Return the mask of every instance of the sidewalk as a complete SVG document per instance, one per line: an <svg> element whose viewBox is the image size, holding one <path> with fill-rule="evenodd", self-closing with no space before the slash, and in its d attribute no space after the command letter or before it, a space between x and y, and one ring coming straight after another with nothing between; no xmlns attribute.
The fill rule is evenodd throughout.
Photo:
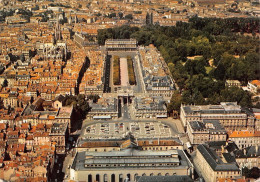
<svg viewBox="0 0 260 182"><path fill-rule="evenodd" d="M63 171L65 174L64 181L66 181L70 179L69 176L70 178L70 169L67 168L70 166L71 166L74 158L72 155L72 149L71 152L70 150L71 154L68 154L65 158L63 165L62 173ZM67 178L65 177L68 176Z"/></svg>

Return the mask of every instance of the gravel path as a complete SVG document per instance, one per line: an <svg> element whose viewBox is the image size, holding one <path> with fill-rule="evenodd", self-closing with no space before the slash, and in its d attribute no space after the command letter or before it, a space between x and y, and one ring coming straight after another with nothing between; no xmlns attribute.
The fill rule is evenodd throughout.
<svg viewBox="0 0 260 182"><path fill-rule="evenodd" d="M121 75L120 73L121 81L121 86L128 86L129 84L128 70L127 59L125 58L120 58L120 71Z"/></svg>

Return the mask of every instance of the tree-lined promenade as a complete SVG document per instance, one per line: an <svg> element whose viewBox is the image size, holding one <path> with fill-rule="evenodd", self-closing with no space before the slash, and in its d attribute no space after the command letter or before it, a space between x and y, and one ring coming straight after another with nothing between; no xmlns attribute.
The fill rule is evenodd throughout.
<svg viewBox="0 0 260 182"><path fill-rule="evenodd" d="M113 59L113 84L115 85L119 85L121 84L120 79L120 58L118 56L114 56Z"/></svg>

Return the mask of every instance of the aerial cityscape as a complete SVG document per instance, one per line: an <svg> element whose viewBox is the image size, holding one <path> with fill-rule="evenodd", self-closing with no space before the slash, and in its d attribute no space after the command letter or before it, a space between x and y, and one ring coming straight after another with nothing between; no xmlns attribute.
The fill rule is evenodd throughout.
<svg viewBox="0 0 260 182"><path fill-rule="evenodd" d="M62 0L0 0L0 181L9 182L194 182L260 182L260 33L260 0Z"/></svg>

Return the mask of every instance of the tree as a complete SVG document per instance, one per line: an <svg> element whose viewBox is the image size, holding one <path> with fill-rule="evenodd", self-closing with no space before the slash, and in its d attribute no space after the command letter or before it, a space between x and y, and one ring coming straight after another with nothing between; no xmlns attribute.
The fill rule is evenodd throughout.
<svg viewBox="0 0 260 182"><path fill-rule="evenodd" d="M168 113L173 113L171 112L176 111L180 112L180 108L182 100L182 98L181 94L177 91L175 91L172 96L170 103L167 105L167 109Z"/></svg>
<svg viewBox="0 0 260 182"><path fill-rule="evenodd" d="M182 103L187 104L192 104L191 92L189 90L185 90L184 92L183 90L182 97Z"/></svg>
<svg viewBox="0 0 260 182"><path fill-rule="evenodd" d="M11 53L9 53L8 56L10 57L10 61L13 63L17 61L19 57L19 56L14 55Z"/></svg>
<svg viewBox="0 0 260 182"><path fill-rule="evenodd" d="M208 104L216 105L220 104L221 100L220 95L218 93L214 93L214 94L209 96L208 101L207 99Z"/></svg>
<svg viewBox="0 0 260 182"><path fill-rule="evenodd" d="M216 67L218 68L214 69L214 73L213 74L216 79L220 80L224 80L226 77L225 76L226 70L225 66L221 63Z"/></svg>
<svg viewBox="0 0 260 182"><path fill-rule="evenodd" d="M259 22L257 18L248 19L238 18L223 19L213 18L199 18L195 16L190 19L189 23L183 22L177 22L176 26L164 27L157 25L148 25L140 28L125 26L100 30L98 32L98 40L99 44L104 44L107 38L112 38L117 39L132 38L136 39L139 45L145 45L154 44L160 52L169 67L171 73L180 90L183 103L218 103L222 101L235 101L244 106L251 107L252 103L250 94L240 90L226 89L224 84L227 79L237 79L244 84L249 80L260 79L259 44L259 40L254 37L248 37L235 33L240 31L249 32L259 32ZM197 60L187 60L187 56L195 56L201 54L204 58ZM213 65L208 63L211 59L215 60ZM210 72L206 72L206 67L210 67ZM172 110L173 105L169 104L169 110ZM235 58L238 54L241 58Z"/></svg>
<svg viewBox="0 0 260 182"><path fill-rule="evenodd" d="M202 93L197 90L196 90L194 94L193 93L193 97L192 100L194 104L198 105L202 105L206 104L205 100L202 94Z"/></svg>
<svg viewBox="0 0 260 182"><path fill-rule="evenodd" d="M4 106L3 99L0 99L0 109L4 108Z"/></svg>
<svg viewBox="0 0 260 182"><path fill-rule="evenodd" d="M93 100L94 103L96 103L100 97L98 97L100 96L96 94L92 94L88 96L88 99Z"/></svg>
<svg viewBox="0 0 260 182"><path fill-rule="evenodd" d="M201 74L206 75L206 69L205 68L206 64L205 60L201 59L196 61L195 62L195 69L194 67L195 71L196 74Z"/></svg>
<svg viewBox="0 0 260 182"><path fill-rule="evenodd" d="M73 106L76 111L76 112L81 113L81 118L85 118L86 115L90 109L89 105L86 99L85 100L85 95L83 94L79 94L78 96L66 95L65 100L65 106L69 105L73 105Z"/></svg>
<svg viewBox="0 0 260 182"><path fill-rule="evenodd" d="M30 101L31 105L34 101L34 97L31 97Z"/></svg>
<svg viewBox="0 0 260 182"><path fill-rule="evenodd" d="M172 63L168 63L168 66L171 73L173 72L175 68L174 69L175 65Z"/></svg>
<svg viewBox="0 0 260 182"><path fill-rule="evenodd" d="M249 177L256 179L258 179L260 176L260 169L257 167L253 167L250 171L250 176Z"/></svg>
<svg viewBox="0 0 260 182"><path fill-rule="evenodd" d="M37 50L34 51L30 50L29 51L29 56L30 58L34 57L37 53Z"/></svg>
<svg viewBox="0 0 260 182"><path fill-rule="evenodd" d="M116 17L116 13L112 13L107 16L110 18Z"/></svg>
<svg viewBox="0 0 260 182"><path fill-rule="evenodd" d="M37 10L39 10L39 6L37 5L33 8L31 9L36 11Z"/></svg>
<svg viewBox="0 0 260 182"><path fill-rule="evenodd" d="M249 169L247 167L243 167L242 170L242 176L248 177L249 175Z"/></svg>
<svg viewBox="0 0 260 182"><path fill-rule="evenodd" d="M20 60L23 62L25 62L25 57L23 53L20 55Z"/></svg>
<svg viewBox="0 0 260 182"><path fill-rule="evenodd" d="M119 12L118 15L121 20L123 17L123 13L121 12Z"/></svg>
<svg viewBox="0 0 260 182"><path fill-rule="evenodd" d="M132 14L129 14L125 16L125 19L132 20L133 18Z"/></svg>
<svg viewBox="0 0 260 182"><path fill-rule="evenodd" d="M8 81L5 79L2 84L2 87L7 87L8 85Z"/></svg>
<svg viewBox="0 0 260 182"><path fill-rule="evenodd" d="M222 103L223 102L236 102L243 107L247 107L251 108L252 107L252 103L251 96L249 92L243 90L243 89L235 87L228 87L230 88L226 88L222 90L221 89L220 95Z"/></svg>

